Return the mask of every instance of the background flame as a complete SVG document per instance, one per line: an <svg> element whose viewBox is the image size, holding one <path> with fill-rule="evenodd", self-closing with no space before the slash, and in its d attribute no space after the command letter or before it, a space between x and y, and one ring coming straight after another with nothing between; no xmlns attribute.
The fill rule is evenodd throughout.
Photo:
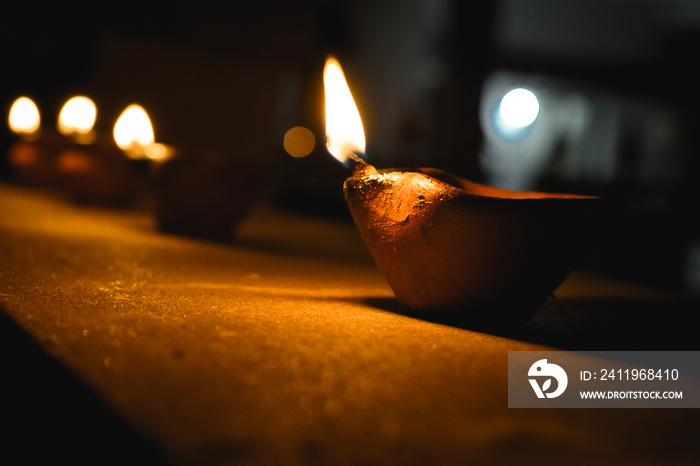
<svg viewBox="0 0 700 466"><path fill-rule="evenodd" d="M9 127L13 132L26 135L30 135L36 133L40 126L40 116L39 111L35 103L30 99L26 97L17 98L11 107L8 119Z"/></svg>
<svg viewBox="0 0 700 466"><path fill-rule="evenodd" d="M343 72L338 61L333 58L328 58L324 70L325 109L326 119L326 146L328 151L338 160L343 163L347 162L351 153L359 155L365 153L365 136L359 112L352 97Z"/></svg>
<svg viewBox="0 0 700 466"><path fill-rule="evenodd" d="M149 117L144 109L140 105L132 104L127 107L122 113L115 124L113 133L116 144L130 156L139 157L143 156L144 147L154 143L154 131Z"/></svg>
<svg viewBox="0 0 700 466"><path fill-rule="evenodd" d="M83 135L89 133L92 129L96 120L96 106L92 100L84 96L75 96L68 100L62 108L59 114L58 125L58 129L61 134L68 136L75 134Z"/></svg>

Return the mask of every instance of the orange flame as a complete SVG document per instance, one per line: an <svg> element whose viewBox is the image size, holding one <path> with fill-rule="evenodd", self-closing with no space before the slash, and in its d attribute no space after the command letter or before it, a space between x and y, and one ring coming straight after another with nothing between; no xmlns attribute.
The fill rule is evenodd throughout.
<svg viewBox="0 0 700 466"><path fill-rule="evenodd" d="M27 97L19 97L12 105L8 117L8 123L10 128L14 133L19 134L28 139L38 134L41 120L39 111L35 103Z"/></svg>
<svg viewBox="0 0 700 466"><path fill-rule="evenodd" d="M336 59L328 57L324 69L325 111L326 115L326 146L329 153L342 163L346 163L352 154L360 155L365 153L365 135L358 109L353 99L340 64Z"/></svg>
<svg viewBox="0 0 700 466"><path fill-rule="evenodd" d="M65 136L74 138L77 141L83 143L89 143L94 141L95 136L92 130L95 124L97 112L96 106L92 100L84 96L74 96L65 103L60 112L57 126L60 133Z"/></svg>

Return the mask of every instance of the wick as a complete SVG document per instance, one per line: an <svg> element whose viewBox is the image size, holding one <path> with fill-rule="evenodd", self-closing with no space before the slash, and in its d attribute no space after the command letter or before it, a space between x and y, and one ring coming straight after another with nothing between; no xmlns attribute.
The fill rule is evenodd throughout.
<svg viewBox="0 0 700 466"><path fill-rule="evenodd" d="M351 152L347 155L352 164L353 176L363 176L377 173L375 167L369 164L357 155Z"/></svg>

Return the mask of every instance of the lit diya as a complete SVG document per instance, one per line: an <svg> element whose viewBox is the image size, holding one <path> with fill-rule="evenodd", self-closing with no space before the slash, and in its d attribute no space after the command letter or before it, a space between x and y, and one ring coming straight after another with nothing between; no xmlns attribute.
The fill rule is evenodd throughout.
<svg viewBox="0 0 700 466"><path fill-rule="evenodd" d="M8 115L8 124L11 131L20 138L8 148L8 163L12 170L13 178L19 183L35 187L48 188L55 188L59 186L56 165L56 159L59 153L68 142L62 135L50 128L41 128L41 117L38 107L29 97L21 96L13 102Z"/></svg>
<svg viewBox="0 0 700 466"><path fill-rule="evenodd" d="M248 213L257 199L264 182L264 171L255 165L214 153L197 153L190 151L177 151L174 155L152 166L153 183L152 188L155 214L159 230L164 232L215 241L225 241L231 239L237 225Z"/></svg>
<svg viewBox="0 0 700 466"><path fill-rule="evenodd" d="M252 162L209 151L178 148L155 143L144 146L143 154L148 160L149 189L158 229L163 232L214 241L226 241L232 238L236 226L247 215L258 198L265 181L265 171Z"/></svg>
<svg viewBox="0 0 700 466"><path fill-rule="evenodd" d="M115 124L114 131L114 139L106 137L96 137L92 130L96 116L94 104L90 106L86 100L71 100L64 107L64 111L71 102L81 102L80 106L74 106L72 112L61 112L59 119L59 127L74 143L65 148L58 157L57 165L63 187L68 191L74 201L81 204L116 207L125 206L132 200L136 190L136 180L134 171L129 159L127 150L141 145L143 140L142 134L144 130L139 125L141 121L134 122L134 109L130 106L124 111ZM138 119L144 110L135 105ZM146 133L150 129L150 143L153 133L149 121Z"/></svg>
<svg viewBox="0 0 700 466"><path fill-rule="evenodd" d="M589 196L532 192L520 192L481 185L433 168L377 170L359 157L365 150L364 135L360 118L338 62L329 58L324 71L324 83L326 95L327 150L342 163L353 166L353 175L344 182L345 197L355 223L364 241L400 303L413 311L467 311L477 322L527 322L582 259L593 236L601 199Z"/></svg>

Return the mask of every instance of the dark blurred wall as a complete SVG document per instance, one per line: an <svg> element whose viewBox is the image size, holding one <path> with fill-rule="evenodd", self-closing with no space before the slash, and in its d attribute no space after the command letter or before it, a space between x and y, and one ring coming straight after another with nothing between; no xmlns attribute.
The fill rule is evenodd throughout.
<svg viewBox="0 0 700 466"><path fill-rule="evenodd" d="M78 5L66 7L55 5L36 11L26 6L16 6L3 17L3 59L13 71L3 91L4 109L19 95L26 94L37 99L45 125L53 125L61 103L76 92L91 96L98 105L98 129L108 133L121 110L131 102L141 103L152 116L157 140L179 146L235 154L274 164L286 163L278 159L283 131L294 124L307 124L316 133L319 152L324 158L321 71L326 56L332 53L341 60L363 115L370 159L379 166L436 163L450 170L475 169L474 156L480 138L476 110L489 52L493 2L481 2L472 6L448 0L292 2L265 0L248 4L208 1L161 4L130 1L104 5L99 10Z"/></svg>
<svg viewBox="0 0 700 466"><path fill-rule="evenodd" d="M139 103L148 111L154 124L157 140L189 149L217 152L269 162L277 141L273 141L280 78L289 69L307 69L319 62L326 46L320 20L327 8L310 2L292 3L263 0L248 4L212 1L163 3L130 1L93 5L14 6L3 12L2 53L7 80L2 93L3 109L7 109L15 97L25 94L35 99L40 108L44 125L54 125L58 110L66 98L78 93L91 96L98 106L97 130L109 134L119 113L130 103ZM11 139L4 124L4 143Z"/></svg>
<svg viewBox="0 0 700 466"><path fill-rule="evenodd" d="M524 82L536 83L547 96L561 103L562 119L573 100L584 103L592 113L589 131L576 149L552 140L558 152L559 166L550 165L557 157L545 153L543 170L551 175L538 187L598 194L605 198L613 213L609 227L594 258L597 266L606 273L625 279L677 290L700 290L699 230L693 214L700 198L700 149L697 137L700 69L694 64L700 41L700 3L692 0L657 1L519 0L502 0L499 5L493 61L496 68L522 77ZM600 148L577 161L578 170L569 165L569 174L562 177L561 154L577 150L581 154L581 148ZM511 144L512 158L517 159L518 144ZM585 167L594 165L598 168L586 171Z"/></svg>

